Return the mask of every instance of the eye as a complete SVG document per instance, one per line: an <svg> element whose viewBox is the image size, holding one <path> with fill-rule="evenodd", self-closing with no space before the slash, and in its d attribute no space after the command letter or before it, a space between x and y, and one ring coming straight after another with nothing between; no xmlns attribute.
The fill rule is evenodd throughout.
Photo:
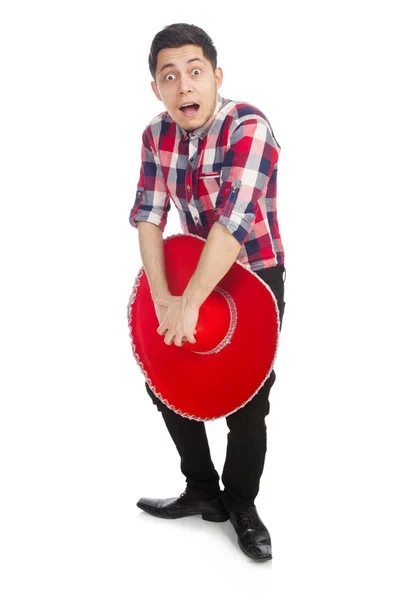
<svg viewBox="0 0 397 600"><path fill-rule="evenodd" d="M201 73L201 70L198 68L196 68L191 72L195 75L197 75Z"/></svg>
<svg viewBox="0 0 397 600"><path fill-rule="evenodd" d="M166 75L165 78L166 81L173 81L171 80L175 79L175 75L171 73L170 73Z"/></svg>

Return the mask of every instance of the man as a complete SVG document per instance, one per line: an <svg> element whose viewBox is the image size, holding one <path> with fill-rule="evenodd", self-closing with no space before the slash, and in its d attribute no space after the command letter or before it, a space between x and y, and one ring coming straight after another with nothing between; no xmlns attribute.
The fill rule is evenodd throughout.
<svg viewBox="0 0 397 600"><path fill-rule="evenodd" d="M180 346L185 342L195 343L196 326L201 305L237 259L250 268L270 286L277 300L281 322L284 310L284 253L279 231L276 208L277 165L280 147L264 114L250 104L223 99L218 93L223 77L221 68L217 67L217 52L209 36L200 27L184 24L175 24L164 28L153 38L149 58L153 92L167 110L152 120L143 133L142 164L136 199L130 215L130 224L138 229L141 255L159 322L158 334L164 335L164 343ZM266 416L269 412L269 391L275 380L273 371L257 394L242 408L226 418L229 430L226 460L222 475L223 493L219 485L219 476L212 463L204 423L182 417L163 404L145 384L147 391L160 412L181 458L181 469L186 478L187 488L178 498L158 499L141 498L137 506L156 517L176 518L197 514L208 520L223 521L230 519L237 533L240 549L254 560L266 560L272 557L270 535L257 512L254 501L258 493L266 452ZM182 296L174 297L169 293L164 268L163 234L171 201L177 206L183 231L205 238L206 242L196 270ZM252 311L261 310L252 298Z"/></svg>

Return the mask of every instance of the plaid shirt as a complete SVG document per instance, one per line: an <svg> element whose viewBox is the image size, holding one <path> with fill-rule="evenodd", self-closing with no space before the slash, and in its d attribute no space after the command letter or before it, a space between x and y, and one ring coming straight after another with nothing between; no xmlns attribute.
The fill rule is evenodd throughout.
<svg viewBox="0 0 397 600"><path fill-rule="evenodd" d="M242 102L236 102L222 98L219 94L215 112L203 127L189 133L174 122L166 111L161 113L151 121L144 131L142 138L142 162L135 202L130 213L130 224L136 228L139 221L145 221L158 225L164 233L171 199L178 210L183 232L195 234L206 239L215 220L228 229L241 246L237 259L254 271L284 264L284 253L278 225L276 206L277 170L280 147L274 136L270 123L263 113L253 106Z"/></svg>

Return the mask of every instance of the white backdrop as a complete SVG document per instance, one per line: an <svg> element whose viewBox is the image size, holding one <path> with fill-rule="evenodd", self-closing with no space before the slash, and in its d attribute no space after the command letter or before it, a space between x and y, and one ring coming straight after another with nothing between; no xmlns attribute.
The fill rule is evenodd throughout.
<svg viewBox="0 0 397 600"><path fill-rule="evenodd" d="M15 2L2 2L0 17L1 92L1 334L0 497L1 597L5 600L36 598L67 599L210 598L223 594L227 598L306 598L397 597L392 571L396 535L395 506L395 263L396 152L395 35L389 2L258 2L229 4L205 1L132 4L126 1ZM209 524L196 517L175 522L152 519L134 506L140 496L178 496L185 488L178 457L161 418L145 392L142 377L131 353L126 307L140 263L137 232L127 222L138 178L141 134L148 121L163 108L151 91L147 58L152 37L164 26L176 22L195 23L213 37L224 73L222 96L255 104L268 116L280 145L278 211L286 255L286 307L268 423L268 451L257 507L273 538L274 561L261 566L251 562L239 551L231 524ZM220 472L225 454L227 429L224 420L207 425L214 462ZM170 214L166 235L180 232L175 207Z"/></svg>

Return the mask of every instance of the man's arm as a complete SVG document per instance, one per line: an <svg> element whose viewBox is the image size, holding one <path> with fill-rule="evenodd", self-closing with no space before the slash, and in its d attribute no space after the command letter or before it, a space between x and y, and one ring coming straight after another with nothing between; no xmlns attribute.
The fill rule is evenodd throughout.
<svg viewBox="0 0 397 600"><path fill-rule="evenodd" d="M222 184L215 211L215 220L208 237L196 270L185 291L184 296L188 304L199 308L233 264L254 226L257 202L266 189L275 164L278 159L278 149L270 131L262 119L248 118L237 128L232 137L231 146L225 157L221 176Z"/></svg>
<svg viewBox="0 0 397 600"><path fill-rule="evenodd" d="M164 300L170 295L166 278L164 262L164 250L163 233L165 228L170 207L170 201L159 158L156 153L153 135L149 125L142 135L141 167L135 203L130 214L130 224L138 230L140 250L143 266L148 279L152 298L155 304L160 300Z"/></svg>
<svg viewBox="0 0 397 600"><path fill-rule="evenodd" d="M160 227L149 222L142 221L137 223L141 258L145 272L148 279L153 302L161 305L171 294L168 287L165 270L163 233Z"/></svg>
<svg viewBox="0 0 397 600"><path fill-rule="evenodd" d="M216 286L219 281L224 277L234 263L241 248L240 244L233 236L227 228L216 222L212 227L205 244L197 267L184 292L183 298L187 305L199 308L204 302Z"/></svg>

